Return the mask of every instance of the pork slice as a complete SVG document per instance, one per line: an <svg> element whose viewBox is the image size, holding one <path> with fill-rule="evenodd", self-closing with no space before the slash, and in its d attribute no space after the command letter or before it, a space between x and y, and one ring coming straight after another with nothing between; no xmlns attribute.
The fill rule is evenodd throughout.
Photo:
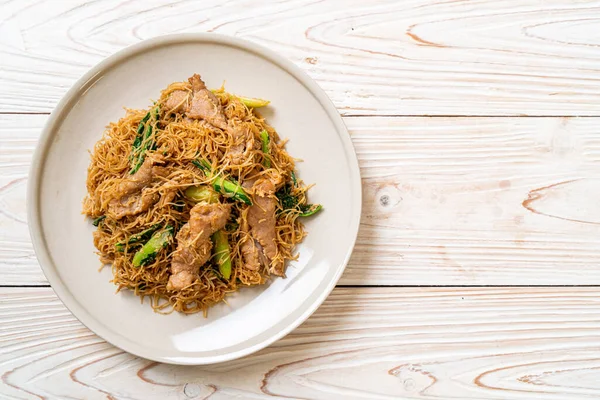
<svg viewBox="0 0 600 400"><path fill-rule="evenodd" d="M278 255L278 250L276 240L276 217L275 213L277 204L277 200L274 195L276 190L276 181L267 175L258 179L253 186L254 198L254 204L249 207L247 218L251 231L252 236L262 248L263 254L270 260L269 271L274 274L280 276L284 276L284 266L282 261L274 258Z"/></svg>
<svg viewBox="0 0 600 400"><path fill-rule="evenodd" d="M147 210L160 199L160 194L147 190L154 180L168 175L168 169L153 164L160 162L160 158L150 156L145 158L144 162L135 174L121 181L117 186L111 200L108 205L108 212L113 215L116 219L120 219L126 216L136 215Z"/></svg>
<svg viewBox="0 0 600 400"><path fill-rule="evenodd" d="M180 113L184 112L188 109L189 105L189 101L190 93L184 90L176 90L171 92L165 104L165 107L168 112Z"/></svg>
<svg viewBox="0 0 600 400"><path fill-rule="evenodd" d="M236 125L234 126L229 126L228 131L232 137L233 145L228 150L226 156L232 165L239 165L243 163L244 159L246 159L249 152L253 149L255 141L254 136L247 125Z"/></svg>
<svg viewBox="0 0 600 400"><path fill-rule="evenodd" d="M206 88L205 83L201 80L200 75L195 74L188 79L192 86L193 96L190 104L185 114L190 118L195 119L202 119L219 128L225 130L227 127L227 120L221 105L218 99L211 91Z"/></svg>
<svg viewBox="0 0 600 400"><path fill-rule="evenodd" d="M190 232L190 226L187 224L181 228L176 237L178 243L178 247L176 251L173 255L173 260L171 266L171 275L167 287L170 290L180 290L192 284L197 277L199 268L210 258L212 245L210 240L199 243L195 242L193 237Z"/></svg>
<svg viewBox="0 0 600 400"><path fill-rule="evenodd" d="M168 290L180 290L192 284L197 277L200 267L206 263L211 257L212 243L210 239L211 235L224 227L230 215L230 206L225 204L210 204L202 202L197 204L191 209L189 221L182 227L177 235L177 248L173 255L173 259L171 265L171 275L167 287Z"/></svg>
<svg viewBox="0 0 600 400"><path fill-rule="evenodd" d="M243 262L244 267L250 270L255 271L259 270L261 264L260 257L260 250L258 245L255 239L251 236L250 231L247 220L243 219L240 227L243 234L241 241L240 249L244 263Z"/></svg>
<svg viewBox="0 0 600 400"><path fill-rule="evenodd" d="M139 214L146 211L154 204L159 201L160 197L157 193L152 193L147 190L143 190L140 194L133 194L122 197L118 199L113 199L109 204L109 211L117 220L125 217Z"/></svg>
<svg viewBox="0 0 600 400"><path fill-rule="evenodd" d="M188 80L192 87L192 91L195 93L204 89L206 89L206 86L204 82L201 78L199 74L195 74L191 76Z"/></svg>

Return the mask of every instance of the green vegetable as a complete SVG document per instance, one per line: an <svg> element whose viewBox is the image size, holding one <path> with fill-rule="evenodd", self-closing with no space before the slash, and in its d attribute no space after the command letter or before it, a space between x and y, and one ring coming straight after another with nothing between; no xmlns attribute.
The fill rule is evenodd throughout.
<svg viewBox="0 0 600 400"><path fill-rule="evenodd" d="M296 197L291 194L291 189L292 189L290 185L284 185L280 190L276 192L276 196L280 203L283 210L293 209L297 207L299 201Z"/></svg>
<svg viewBox="0 0 600 400"><path fill-rule="evenodd" d="M133 266L138 267L147 264L155 259L160 250L168 246L173 237L174 228L171 226L167 226L166 228L155 233L142 247L138 252L136 252L133 258Z"/></svg>
<svg viewBox="0 0 600 400"><path fill-rule="evenodd" d="M156 146L153 134L153 125L158 119L160 107L156 106L148 112L140 122L137 129L137 135L132 146L132 153L130 157L131 165L131 169L130 174L135 174L139 169L143 163L145 158L146 152L151 149L154 149Z"/></svg>
<svg viewBox="0 0 600 400"><path fill-rule="evenodd" d="M315 204L306 204L308 205L303 205L299 206L299 208L302 212L298 216L305 217L311 216L319 212L323 208L322 205L318 204L314 205Z"/></svg>
<svg viewBox="0 0 600 400"><path fill-rule="evenodd" d="M210 175L212 168L211 164L207 161L203 159L199 159L197 160L193 160L192 163L197 167L203 171L206 175Z"/></svg>
<svg viewBox="0 0 600 400"><path fill-rule="evenodd" d="M266 100L258 98L253 98L240 96L236 96L243 104L250 108L257 108L266 106L271 102L268 100Z"/></svg>
<svg viewBox="0 0 600 400"><path fill-rule="evenodd" d="M137 161L136 159L140 150L141 145L144 139L144 133L146 126L146 124L149 119L151 115L151 111L149 111L142 119L139 124L137 130L137 134L132 145L132 153L130 156L130 161L133 169Z"/></svg>
<svg viewBox="0 0 600 400"><path fill-rule="evenodd" d="M133 235L129 237L129 239L125 242L120 242L115 245L117 251L124 252L126 245L132 245L140 243L149 240L154 232L160 228L160 224L157 224L139 233Z"/></svg>
<svg viewBox="0 0 600 400"><path fill-rule="evenodd" d="M297 179L294 171L292 171L291 174L291 178L293 186L293 187L297 187Z"/></svg>
<svg viewBox="0 0 600 400"><path fill-rule="evenodd" d="M206 160L201 159L192 161L192 163L204 172L206 176L210 179L213 187L215 191L227 197L243 202L248 205L252 205L251 199L238 182L231 179L227 179L221 176L217 176L213 175L211 165Z"/></svg>
<svg viewBox="0 0 600 400"><path fill-rule="evenodd" d="M230 250L227 235L223 230L219 230L212 235L212 237L214 244L214 250L217 263L219 267L219 271L225 279L229 280L231 273L232 267Z"/></svg>
<svg viewBox="0 0 600 400"><path fill-rule="evenodd" d="M322 209L322 205L318 204L300 204L299 198L295 196L292 192L294 187L295 187L296 183L288 184L284 185L280 190L276 192L276 196L280 203L281 207L283 211L288 210L295 210L299 211L299 216L303 217L307 217L313 215L317 213ZM292 175L292 180L294 183L295 176L296 175Z"/></svg>
<svg viewBox="0 0 600 400"><path fill-rule="evenodd" d="M219 199L219 195L213 190L206 186L192 186L187 188L185 192L185 196L192 200L197 202L204 201L211 203L217 202Z"/></svg>
<svg viewBox="0 0 600 400"><path fill-rule="evenodd" d="M93 226L98 227L100 223L101 222L107 217L104 215L99 217L98 217L93 220L92 222Z"/></svg>
<svg viewBox="0 0 600 400"><path fill-rule="evenodd" d="M137 130L137 134L140 135L143 133L145 126L146 123L149 119L151 115L151 111L149 111L142 119L139 124Z"/></svg>
<svg viewBox="0 0 600 400"><path fill-rule="evenodd" d="M263 159L263 164L266 168L270 168L271 166L270 150L269 147L270 139L267 131L266 130L262 130L260 134L262 143L262 150L265 156L264 161Z"/></svg>
<svg viewBox="0 0 600 400"><path fill-rule="evenodd" d="M232 198L236 200L241 201L247 205L252 205L252 202L250 198L238 182L226 179L223 177L218 177L213 180L213 188L218 192L224 195L224 196Z"/></svg>

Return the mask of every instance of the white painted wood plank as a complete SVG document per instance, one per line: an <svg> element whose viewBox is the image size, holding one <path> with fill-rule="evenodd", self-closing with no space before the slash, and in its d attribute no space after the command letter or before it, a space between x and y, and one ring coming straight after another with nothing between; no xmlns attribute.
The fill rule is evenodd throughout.
<svg viewBox="0 0 600 400"><path fill-rule="evenodd" d="M182 367L153 363L130 355L108 344L83 327L64 307L49 288L1 288L0 294L0 394L15 399L43 398L130 399L201 399L255 398L358 399L434 399L447 398L472 399L592 399L600 397L600 302L596 288L460 288L448 289L416 288L338 288L309 320L291 334L259 353L233 362L203 367Z"/></svg>
<svg viewBox="0 0 600 400"><path fill-rule="evenodd" d="M120 0L90 1L76 0L48 1L4 1L0 18L0 112L49 112L74 81L102 59L128 45L163 34L185 32L214 32L242 37L269 47L299 65L323 87L342 113L351 115L600 115L600 41L598 20L590 17L597 14L600 2L563 0L539 1L521 0L508 2L491 0L455 1L414 0L410 1L379 0L375 1L344 0L232 1L153 0L132 2Z"/></svg>
<svg viewBox="0 0 600 400"><path fill-rule="evenodd" d="M350 285L523 285L600 284L600 141L600 118L407 118L355 117L346 119L360 161L364 196L362 223L356 248L350 263L340 283ZM11 285L46 283L33 253L26 224L26 180L31 155L46 115L0 115L0 282Z"/></svg>
<svg viewBox="0 0 600 400"><path fill-rule="evenodd" d="M4 285L23 284L42 284L47 283L35 256L28 231L26 201L27 177L33 153L43 124L48 117L44 115L0 115L0 284Z"/></svg>
<svg viewBox="0 0 600 400"><path fill-rule="evenodd" d="M595 118L348 118L347 122L360 160L363 181L364 211L357 246L342 282L354 284L458 284L489 285L598 284L600 259L600 160L600 121Z"/></svg>

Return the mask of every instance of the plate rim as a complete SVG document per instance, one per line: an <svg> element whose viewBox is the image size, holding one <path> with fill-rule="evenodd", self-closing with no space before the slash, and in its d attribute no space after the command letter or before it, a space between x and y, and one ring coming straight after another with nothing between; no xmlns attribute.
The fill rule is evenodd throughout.
<svg viewBox="0 0 600 400"><path fill-rule="evenodd" d="M180 365L206 365L234 360L254 353L272 344L290 333L306 320L319 308L335 287L348 264L357 239L362 211L362 187L358 159L348 131L339 112L331 100L320 86L296 64L272 50L256 43L236 37L213 33L183 33L158 36L128 46L105 58L89 70L74 83L52 111L42 130L32 158L28 179L26 202L27 208L28 227L34 250L40 266L53 291L73 316L91 331L110 344L136 356L162 363ZM83 307L66 287L59 275L57 267L52 261L46 241L42 234L40 206L40 181L42 171L54 133L64 115L70 112L72 104L94 79L98 75L131 57L154 48L184 43L214 43L242 49L254 53L279 67L297 79L317 100L333 124L339 136L348 159L352 195L355 199L357 210L351 217L351 243L341 264L337 267L337 271L326 287L302 314L275 334L256 344L237 351L217 356L204 357L190 356L165 357L153 355L151 350L144 346L134 349L128 348L128 343L120 343L120 338L127 339L123 335L114 333Z"/></svg>

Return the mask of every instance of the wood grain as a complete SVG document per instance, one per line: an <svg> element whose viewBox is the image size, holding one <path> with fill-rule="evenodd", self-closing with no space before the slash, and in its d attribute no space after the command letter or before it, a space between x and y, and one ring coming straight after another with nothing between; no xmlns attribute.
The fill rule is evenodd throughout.
<svg viewBox="0 0 600 400"><path fill-rule="evenodd" d="M26 199L27 177L34 149L42 127L47 117L43 115L1 115L0 120L0 281L2 285L23 284L35 284L46 283L45 278L38 265L30 239L27 223Z"/></svg>
<svg viewBox="0 0 600 400"><path fill-rule="evenodd" d="M600 200L600 152L599 121L594 118L348 118L347 122L360 160L364 197L364 212L356 250L342 282L352 284L446 284L493 285L598 284L600 208L596 206Z"/></svg>
<svg viewBox="0 0 600 400"><path fill-rule="evenodd" d="M592 399L600 397L600 302L597 289L585 288L473 288L449 289L417 288L338 288L308 321L285 338L256 354L233 362L204 367L182 367L153 363L130 355L106 343L82 326L47 288L2 288L0 294L0 392L11 398L110 399L224 399L228 398L375 399Z"/></svg>
<svg viewBox="0 0 600 400"><path fill-rule="evenodd" d="M600 118L361 118L345 118L359 158L363 180L364 208L358 241L352 259L340 283L346 285L549 285L600 284L600 253L597 248L600 237L600 154ZM1 115L0 120L0 278L5 285L46 284L32 249L26 224L25 194L29 161L40 130L47 116L41 115Z"/></svg>
<svg viewBox="0 0 600 400"><path fill-rule="evenodd" d="M215 32L242 37L271 48L300 66L322 86L343 115L600 115L600 43L598 14L600 2L563 0L498 2L494 0L461 1L425 0L403 1L315 0L257 1L240 0L224 2L218 0L169 2L158 0L132 2L120 0L90 1L70 0L58 1L3 1L0 27L0 112L49 112L79 76L104 58L130 44L163 34L186 32Z"/></svg>

